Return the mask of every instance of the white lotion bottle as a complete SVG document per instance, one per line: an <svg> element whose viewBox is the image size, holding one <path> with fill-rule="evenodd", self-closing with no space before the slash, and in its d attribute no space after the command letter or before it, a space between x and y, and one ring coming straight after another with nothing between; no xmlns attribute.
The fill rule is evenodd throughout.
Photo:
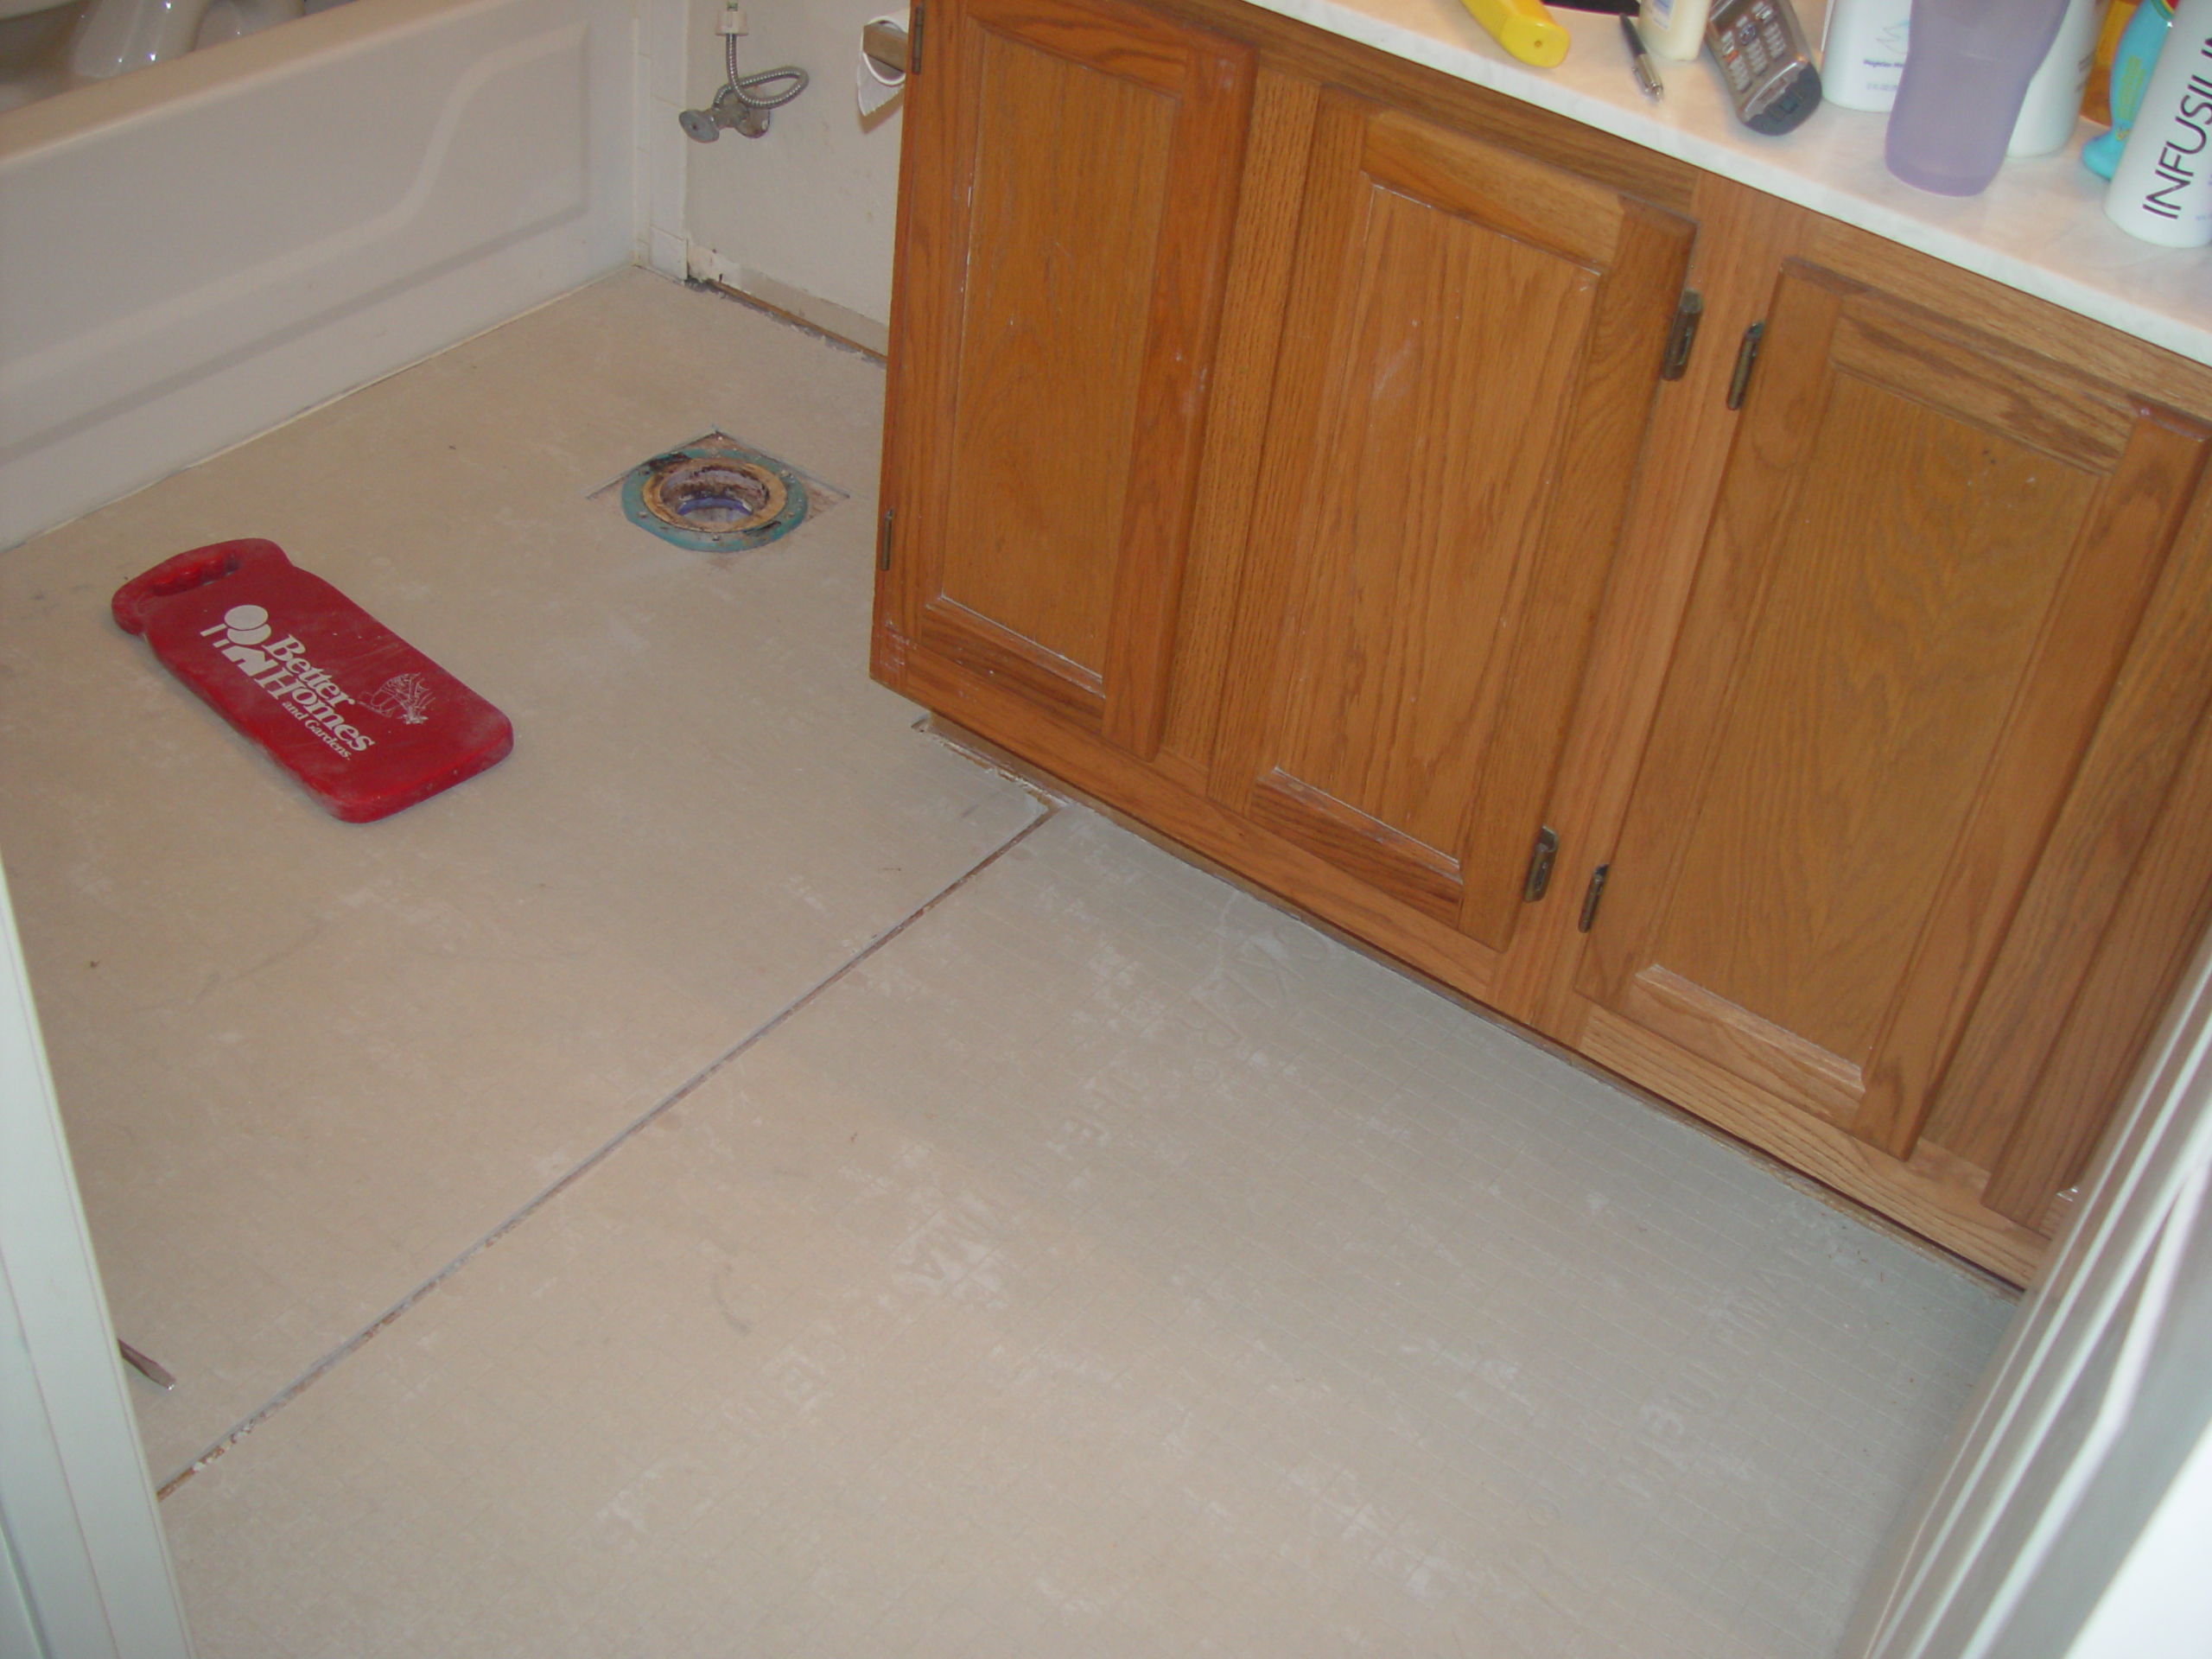
<svg viewBox="0 0 2212 1659"><path fill-rule="evenodd" d="M2074 136L2080 119L2081 101L2093 64L2103 10L2099 0L2070 0L2050 50L2029 85L2007 152L2012 156L2029 156L2052 153L2064 147Z"/></svg>
<svg viewBox="0 0 2212 1659"><path fill-rule="evenodd" d="M1821 76L1823 99L1846 108L1879 112L1891 111L1902 76L1909 40L1911 0L1831 0L1824 29Z"/></svg>
<svg viewBox="0 0 2212 1659"><path fill-rule="evenodd" d="M1677 62L1694 62L1702 49L1710 0L1639 0L1637 28L1647 48L1656 56Z"/></svg>
<svg viewBox="0 0 2212 1659"><path fill-rule="evenodd" d="M2164 247L2191 248L2212 244L2212 0L2180 0L2105 200L2106 216L2131 235Z"/></svg>

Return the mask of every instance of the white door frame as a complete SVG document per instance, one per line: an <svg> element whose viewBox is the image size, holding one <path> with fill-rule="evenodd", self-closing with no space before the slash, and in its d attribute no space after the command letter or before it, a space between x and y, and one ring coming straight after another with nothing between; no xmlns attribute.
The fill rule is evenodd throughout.
<svg viewBox="0 0 2212 1659"><path fill-rule="evenodd" d="M1855 1659L2161 1659L2169 1655L2202 1659L2212 1636L2212 944L2208 942L2150 1049L2039 1282L2024 1302L1922 1500L1902 1523L1840 1652Z"/></svg>
<svg viewBox="0 0 2212 1659"><path fill-rule="evenodd" d="M189 1659L192 1650L60 1120L3 874L0 877L0 1655L33 1659Z"/></svg>

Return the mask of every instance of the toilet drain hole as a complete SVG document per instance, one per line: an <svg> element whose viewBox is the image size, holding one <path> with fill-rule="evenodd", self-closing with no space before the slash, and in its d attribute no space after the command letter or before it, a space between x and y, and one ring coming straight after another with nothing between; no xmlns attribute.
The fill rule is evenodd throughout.
<svg viewBox="0 0 2212 1659"><path fill-rule="evenodd" d="M677 545L710 553L741 552L775 541L804 522L810 509L810 486L785 463L715 434L696 442L659 455L633 468L620 484L624 512L632 522Z"/></svg>
<svg viewBox="0 0 2212 1659"><path fill-rule="evenodd" d="M649 469L642 493L645 505L658 519L674 527L715 535L740 534L774 522L784 512L789 493L785 482L761 465L726 456L678 454L662 458Z"/></svg>

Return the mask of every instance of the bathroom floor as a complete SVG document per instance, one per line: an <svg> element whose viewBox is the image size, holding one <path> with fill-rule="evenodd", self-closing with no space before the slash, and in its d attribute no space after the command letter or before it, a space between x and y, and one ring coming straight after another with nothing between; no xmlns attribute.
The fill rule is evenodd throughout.
<svg viewBox="0 0 2212 1659"><path fill-rule="evenodd" d="M1052 802L949 749L865 675L880 368L715 296L625 272L0 557L0 841L118 1330L179 1376L172 1395L135 1389L189 1616L204 1656L1827 1656L1889 1522L1960 1409L2012 1310L1988 1284L1825 1205L1732 1148L1642 1104L1074 805ZM170 551L236 535L268 535L509 712L518 747L494 771L380 825L329 821L108 622L111 589ZM676 549L631 525L602 487L640 459L720 429L851 494L780 543L733 558Z"/></svg>

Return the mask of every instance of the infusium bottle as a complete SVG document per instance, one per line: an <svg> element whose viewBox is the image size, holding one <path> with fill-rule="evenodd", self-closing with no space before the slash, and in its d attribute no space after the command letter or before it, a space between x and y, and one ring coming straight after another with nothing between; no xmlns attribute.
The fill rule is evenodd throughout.
<svg viewBox="0 0 2212 1659"><path fill-rule="evenodd" d="M2212 243L2212 0L2181 0L2106 198L2106 215L2124 230L2147 241L2171 247L2193 247Z"/></svg>

